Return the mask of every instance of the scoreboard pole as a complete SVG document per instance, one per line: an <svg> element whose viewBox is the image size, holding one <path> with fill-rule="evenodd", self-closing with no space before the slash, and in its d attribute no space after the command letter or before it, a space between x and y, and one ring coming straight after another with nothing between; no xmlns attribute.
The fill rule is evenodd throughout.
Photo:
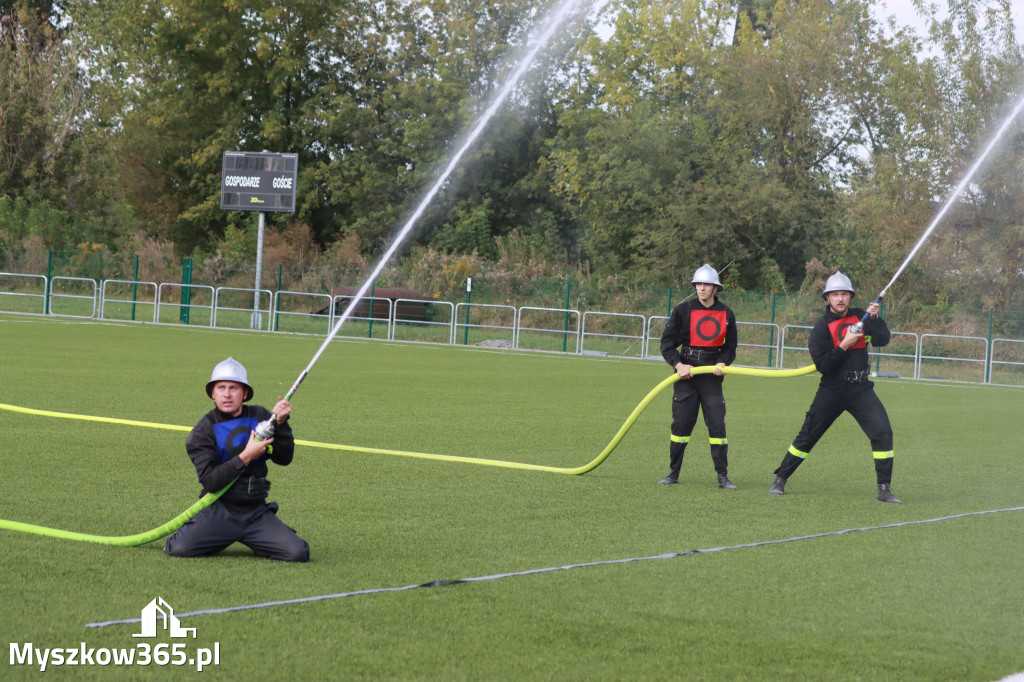
<svg viewBox="0 0 1024 682"><path fill-rule="evenodd" d="M260 211L258 214L258 227L255 274L254 309L251 326L252 329L262 329L260 310L260 293L264 240L265 218L265 212Z"/></svg>

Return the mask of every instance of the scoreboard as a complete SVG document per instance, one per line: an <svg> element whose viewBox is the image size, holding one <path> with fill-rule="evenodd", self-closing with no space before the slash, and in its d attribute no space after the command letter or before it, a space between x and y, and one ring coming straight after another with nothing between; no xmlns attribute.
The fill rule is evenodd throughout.
<svg viewBox="0 0 1024 682"><path fill-rule="evenodd" d="M293 153L249 152L224 152L222 162L221 209L228 210L271 212L294 212L298 161L298 155Z"/></svg>

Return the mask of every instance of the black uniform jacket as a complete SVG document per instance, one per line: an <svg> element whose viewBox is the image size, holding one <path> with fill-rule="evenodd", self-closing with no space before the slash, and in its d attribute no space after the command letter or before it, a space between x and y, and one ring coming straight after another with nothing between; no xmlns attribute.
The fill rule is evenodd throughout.
<svg viewBox="0 0 1024 682"><path fill-rule="evenodd" d="M247 467L238 456L244 449L251 432L259 422L269 418L272 412L259 405L243 405L242 413L236 418L220 411L215 408L202 417L190 433L186 441L186 450L195 468L204 493L219 491L238 476L245 474L221 499L230 499L240 492L235 489L247 484L249 478L265 479L268 470L267 458L279 465L288 465L292 460L294 452L294 439L289 421L276 425L273 442L263 456L250 462ZM266 498L266 490L262 490L261 498Z"/></svg>
<svg viewBox="0 0 1024 682"><path fill-rule="evenodd" d="M821 385L844 384L848 372L863 372L869 369L868 343L876 347L886 346L890 340L890 331L885 321L879 317L866 319L864 327L865 338L847 351L843 351L839 346L849 327L864 317L866 311L859 308L850 308L846 316L839 317L827 306L825 313L813 328L808 341L808 348L815 366L821 374Z"/></svg>
<svg viewBox="0 0 1024 682"><path fill-rule="evenodd" d="M692 365L697 364L689 361L677 350L680 346L703 351L718 351L717 359L713 362L702 362L698 364L731 364L736 359L737 335L735 316L731 309L716 299L713 305L706 309L697 299L682 302L673 309L666 324L661 341L661 350L663 358L672 367L681 362Z"/></svg>

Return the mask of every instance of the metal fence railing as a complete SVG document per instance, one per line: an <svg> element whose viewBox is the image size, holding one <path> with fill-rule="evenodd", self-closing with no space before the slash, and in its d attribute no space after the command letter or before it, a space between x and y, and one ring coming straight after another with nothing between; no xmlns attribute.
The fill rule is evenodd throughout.
<svg viewBox="0 0 1024 682"><path fill-rule="evenodd" d="M415 268L388 265L373 283L373 287L407 289L406 298L459 303L585 311L640 315L646 318L669 315L674 306L693 295L692 286L660 287L631 283L618 278L568 280L564 279L531 279L473 274L470 288L466 276L449 271L423 272ZM172 262L166 257L111 254L101 250L58 250L0 247L0 272L22 276L87 278L99 283L109 280L138 281L219 288L253 289L256 281L256 262L231 262L219 257ZM945 334L993 339L1024 340L1024 310L992 310L945 306L930 306L882 301L882 313L892 329L912 330L918 334ZM785 325L813 325L825 303L817 296L759 294L726 290L721 297L743 322ZM260 289L336 296L338 289L363 283L365 271L332 267L262 262L259 274ZM25 280L12 287L0 273L0 291L26 293L31 289Z"/></svg>
<svg viewBox="0 0 1024 682"><path fill-rule="evenodd" d="M242 329L323 336L330 332L351 300L350 296L303 292L114 279L99 281L83 277L30 275L0 272L0 312L114 321ZM526 350L661 360L659 342L667 316L526 305L497 304L374 296L361 300L338 333L338 337L462 345L475 345ZM889 345L869 350L875 375L972 383L1024 386L1024 339L924 332L894 329ZM811 363L806 344L811 325L738 321L737 365L791 369Z"/></svg>

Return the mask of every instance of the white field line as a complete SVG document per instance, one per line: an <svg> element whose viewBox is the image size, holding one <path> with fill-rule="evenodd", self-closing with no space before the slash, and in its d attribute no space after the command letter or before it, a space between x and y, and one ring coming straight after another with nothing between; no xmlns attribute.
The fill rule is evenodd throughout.
<svg viewBox="0 0 1024 682"><path fill-rule="evenodd" d="M388 593L409 590L422 587L435 587L463 583L481 582L507 578L584 568L672 558L730 550L751 548L842 535L855 532L880 530L925 524L983 515L1024 510L1024 506L1010 508L970 512L922 520L901 522L877 526L854 528L787 538L661 554L651 556L603 560L457 579L441 579L396 587L371 588L346 592L217 608L202 609L176 614L179 619L199 615L213 615L281 606L302 604L363 595ZM85 627L94 628L142 622L140 617L86 623Z"/></svg>

